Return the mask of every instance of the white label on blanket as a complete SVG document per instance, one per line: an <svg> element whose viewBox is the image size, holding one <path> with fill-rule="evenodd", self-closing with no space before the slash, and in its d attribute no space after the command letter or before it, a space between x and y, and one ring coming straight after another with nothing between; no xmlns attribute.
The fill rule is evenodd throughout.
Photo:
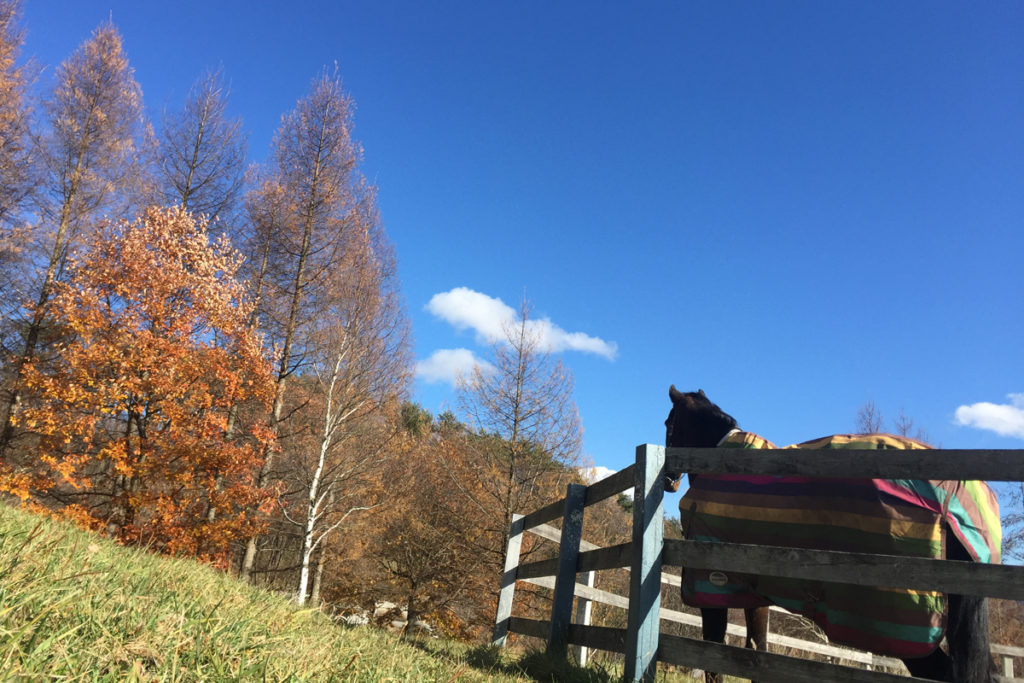
<svg viewBox="0 0 1024 683"><path fill-rule="evenodd" d="M726 574L722 572L718 571L712 571L709 576L709 580L711 584L717 587L725 586L728 582L728 578Z"/></svg>

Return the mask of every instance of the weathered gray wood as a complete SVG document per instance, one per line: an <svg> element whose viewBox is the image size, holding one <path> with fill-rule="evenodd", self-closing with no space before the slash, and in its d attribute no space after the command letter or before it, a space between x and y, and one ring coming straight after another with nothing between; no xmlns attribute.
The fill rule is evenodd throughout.
<svg viewBox="0 0 1024 683"><path fill-rule="evenodd" d="M492 644L502 647L505 645L514 598L514 592L522 540L523 530L522 515L513 514L513 519L510 529L505 558L505 563L495 620L495 625L492 637Z"/></svg>
<svg viewBox="0 0 1024 683"><path fill-rule="evenodd" d="M555 542L559 543L561 539L561 532L558 528L545 524L528 529L530 533ZM580 550L594 550L601 549L601 546L594 544L583 539L580 539Z"/></svg>
<svg viewBox="0 0 1024 683"><path fill-rule="evenodd" d="M624 491L631 487L634 483L633 469L635 465L630 465L622 470L590 486L586 487L585 500L588 506ZM564 510L564 498L528 514L524 516L524 528L528 530L540 525L558 518Z"/></svg>
<svg viewBox="0 0 1024 683"><path fill-rule="evenodd" d="M1024 647L1020 647L1005 645L993 645L992 648L993 653L1004 655L1024 658Z"/></svg>
<svg viewBox="0 0 1024 683"><path fill-rule="evenodd" d="M1024 601L1024 567L909 557L798 549L768 546L668 540L665 544L664 563L672 565L814 580L870 586L882 586L974 595Z"/></svg>
<svg viewBox="0 0 1024 683"><path fill-rule="evenodd" d="M770 632L767 641L773 645L869 665L877 665L889 667L902 667L900 660L880 656L858 650L807 641ZM623 609L629 609L629 598L578 583L576 587L577 599L581 598ZM700 616L661 607L659 614L661 620L698 627L703 624ZM553 589L555 580L551 577L526 579L527 582L544 588ZM745 627L730 623L727 626L727 634L743 640L746 635ZM998 646L992 646L992 650L995 654Z"/></svg>
<svg viewBox="0 0 1024 683"><path fill-rule="evenodd" d="M633 544L630 542L625 543L598 550L592 550L581 553L579 559L579 571L593 571L626 567L631 566Z"/></svg>
<svg viewBox="0 0 1024 683"><path fill-rule="evenodd" d="M577 589L576 594L576 600L577 604L574 623L581 625L590 625L592 609L592 602L588 595L581 595ZM589 648L579 645L575 647L575 655L577 664L582 667L586 666L589 654ZM593 589L595 584L596 573L592 571L584 573L583 577L584 583L582 587L589 589Z"/></svg>
<svg viewBox="0 0 1024 683"><path fill-rule="evenodd" d="M764 450L697 448L670 448L665 450L667 471L695 474L755 474L779 476L803 476L823 478L861 478L956 480L1024 481L1024 450L863 450L841 449L799 450Z"/></svg>
<svg viewBox="0 0 1024 683"><path fill-rule="evenodd" d="M586 487L578 484L569 484L564 502L563 524L560 542L558 571L556 577L550 622L551 628L548 640L547 651L548 655L564 657L567 652L567 642L568 628L571 621L577 570L577 561L582 533Z"/></svg>
<svg viewBox="0 0 1024 683"><path fill-rule="evenodd" d="M550 631L550 624L546 621L517 617L511 617L509 620L509 631L513 633L534 637L543 640L547 638Z"/></svg>
<svg viewBox="0 0 1024 683"><path fill-rule="evenodd" d="M840 666L831 665L778 655L768 655L768 662L760 661L750 650L711 643L718 652L711 653L717 658L704 660L703 642L662 634L657 659L670 664L717 670L742 676L750 676L752 666L759 681L803 681L817 683L836 681L840 683L911 683L922 679L866 671ZM625 650L627 630L574 624L569 627L568 640L571 644L621 653ZM548 622L512 617L510 632L543 639L550 627ZM838 657L851 661L871 662L871 656L820 645L811 651L823 650L818 654ZM897 660L885 659L883 663L888 666L901 665ZM765 666L783 667L766 673ZM861 655L859 661L849 655ZM735 635L742 635L737 626Z"/></svg>
<svg viewBox="0 0 1024 683"><path fill-rule="evenodd" d="M769 642L775 645L864 664L870 664L890 667L900 665L897 660L879 657L868 653L811 642L770 633ZM595 550L579 554L579 567L582 572L588 565L595 569L599 569L628 566L631 560L631 542L603 549L581 539L580 547ZM553 589L555 581L552 575L557 571L557 560L548 560L521 567L519 577L537 585ZM628 609L629 603L627 598L577 583L575 589L578 598ZM698 626L701 620L698 616L661 608L659 614L661 619ZM560 541L561 531L548 525L541 525L529 531L549 540ZM994 644L991 651L996 655L1024 657L1024 648ZM668 564L682 564L675 556L677 549L673 548L676 542L667 541L664 562ZM549 622L535 622L543 625L534 629L535 633L523 633L543 638L550 632ZM680 580L678 576L662 572L662 582L672 586L680 586ZM580 645L591 641L578 639L573 636L577 625L571 625L569 631L569 643ZM742 638L745 632L740 626L729 624L728 631L731 635ZM537 569L536 576L542 578L527 577L523 569L531 565ZM625 643L625 631L619 631L619 635L612 638L612 642ZM588 646L608 649L595 642ZM611 651L624 652L624 646L618 650L611 647ZM519 629L512 627L512 632L521 633ZM835 573L830 568L829 578ZM904 576L900 570L901 584ZM862 574L857 568L856 575ZM1013 679L998 677L1008 681ZM895 558L901 561L907 558Z"/></svg>
<svg viewBox="0 0 1024 683"><path fill-rule="evenodd" d="M518 579L527 579L548 576L553 576L557 574L559 561L557 557L549 559L531 562L520 565L517 572Z"/></svg>
<svg viewBox="0 0 1024 683"><path fill-rule="evenodd" d="M586 505L589 506L630 489L634 486L634 465L630 465L625 468L587 487Z"/></svg>
<svg viewBox="0 0 1024 683"><path fill-rule="evenodd" d="M579 554L577 567L579 572L604 570L631 566L632 559L632 543L626 543L602 549L586 551ZM552 558L523 564L518 567L518 578L523 579L555 575L558 570L558 558Z"/></svg>
<svg viewBox="0 0 1024 683"><path fill-rule="evenodd" d="M570 628L569 634L570 642L593 649L622 653L624 651L627 631L621 628L603 627L588 625L573 624Z"/></svg>
<svg viewBox="0 0 1024 683"><path fill-rule="evenodd" d="M629 606L628 598L583 584L577 583L575 589L577 599L583 598L591 602L596 602L627 610ZM699 626L701 620L697 616L661 607L659 611L660 619L673 622ZM550 577L525 579L524 581L531 584L550 589L554 589L554 579ZM742 635L737 626L734 635Z"/></svg>
<svg viewBox="0 0 1024 683"><path fill-rule="evenodd" d="M561 499L524 516L524 529L528 530L539 525L556 519L560 517L564 510L564 499Z"/></svg>
<svg viewBox="0 0 1024 683"><path fill-rule="evenodd" d="M633 558L630 577L630 605L627 624L627 637L624 678L629 681L651 681L655 679L657 661L664 512L663 501L664 447L647 445L636 448L632 544Z"/></svg>
<svg viewBox="0 0 1024 683"><path fill-rule="evenodd" d="M663 634L659 654L659 660L670 664L700 668L746 678L756 677L756 681L768 683L857 683L905 683L919 681L923 683L924 679L894 675L790 657L766 652L673 636Z"/></svg>
<svg viewBox="0 0 1024 683"><path fill-rule="evenodd" d="M579 625L574 623L569 630L569 643L612 652L622 653L625 649L626 629L616 628ZM543 638L549 627L547 622L525 618L513 617L511 623L511 631L515 633L534 637Z"/></svg>

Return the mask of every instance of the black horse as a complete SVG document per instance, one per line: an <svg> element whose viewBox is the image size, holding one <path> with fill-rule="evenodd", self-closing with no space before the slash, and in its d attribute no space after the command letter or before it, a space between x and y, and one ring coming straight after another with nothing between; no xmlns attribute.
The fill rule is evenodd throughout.
<svg viewBox="0 0 1024 683"><path fill-rule="evenodd" d="M993 680L988 633L987 601L981 597L949 594L947 598L946 633L948 653L937 647L926 657L903 660L912 675L920 678L968 683L982 683ZM690 393L678 392L673 385L669 392L673 406L666 421L666 446L671 447L717 447L729 433L737 428L737 421L710 401L702 391ZM765 650L768 625L768 606L745 609L747 628L747 647ZM703 640L722 643L726 632L727 610L723 608L701 608ZM950 532L947 543L946 560L970 560L969 553ZM681 473L668 473L667 489L676 491ZM706 683L717 683L719 676L710 672L706 674Z"/></svg>

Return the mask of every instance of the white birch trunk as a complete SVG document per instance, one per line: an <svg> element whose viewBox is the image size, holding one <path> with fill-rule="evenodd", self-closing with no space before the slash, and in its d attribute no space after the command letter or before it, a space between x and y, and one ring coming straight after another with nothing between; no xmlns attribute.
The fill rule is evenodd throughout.
<svg viewBox="0 0 1024 683"><path fill-rule="evenodd" d="M332 441L336 417L334 413L334 391L342 360L342 354L338 354L327 389L323 428L316 467L310 480L304 531L301 554L301 565L299 583L295 601L300 605L305 605L308 590L311 558L318 541L314 536L323 498L320 494L320 488L327 457Z"/></svg>

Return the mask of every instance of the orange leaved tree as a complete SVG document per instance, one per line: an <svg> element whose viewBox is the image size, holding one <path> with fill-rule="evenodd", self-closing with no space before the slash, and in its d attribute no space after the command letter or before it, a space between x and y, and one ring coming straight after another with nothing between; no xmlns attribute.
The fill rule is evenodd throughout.
<svg viewBox="0 0 1024 683"><path fill-rule="evenodd" d="M224 238L210 243L205 228L181 208L150 209L137 222L104 229L73 266L68 283L57 284L52 304L53 317L66 336L53 363L29 363L23 376L30 396L14 419L41 439L34 483L38 500L63 515L129 542L140 542L168 553L193 555L220 565L227 562L230 540L252 535L256 509L269 503L273 496L256 485L254 472L272 437L261 419L268 413L275 389L271 368L248 318L250 311L234 275L240 260ZM239 417L229 431L229 410L238 405Z"/></svg>

